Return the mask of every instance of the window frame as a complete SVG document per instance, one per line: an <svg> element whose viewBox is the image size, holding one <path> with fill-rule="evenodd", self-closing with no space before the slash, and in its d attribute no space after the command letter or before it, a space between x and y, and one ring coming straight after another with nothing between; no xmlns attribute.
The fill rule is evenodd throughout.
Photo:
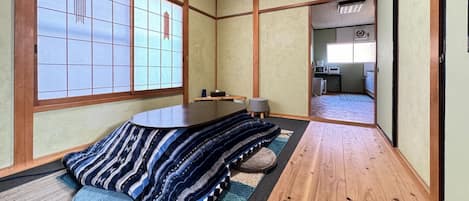
<svg viewBox="0 0 469 201"><path fill-rule="evenodd" d="M38 42L38 30L37 21L38 19L37 0L35 0L34 25L34 66L34 102L33 111L38 112L90 105L113 102L126 100L147 98L177 95L183 95L183 102L187 104L188 66L187 61L188 47L187 49L188 42L187 37L188 31L187 26L187 14L189 6L185 3L177 0L166 0L182 8L182 31L182 43L183 47L182 54L182 86L178 87L137 91L134 88L134 6L134 0L130 0L130 42L130 91L126 92L119 92L103 94L79 96L75 97L54 98L54 99L39 100L38 95L38 50L37 46Z"/></svg>

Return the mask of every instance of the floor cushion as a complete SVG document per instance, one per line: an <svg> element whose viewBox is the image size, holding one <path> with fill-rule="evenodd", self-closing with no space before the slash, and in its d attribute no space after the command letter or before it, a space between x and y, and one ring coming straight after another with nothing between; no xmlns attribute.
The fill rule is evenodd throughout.
<svg viewBox="0 0 469 201"><path fill-rule="evenodd" d="M77 193L73 198L73 201L132 201L134 200L125 194L101 189L90 186L83 186Z"/></svg>
<svg viewBox="0 0 469 201"><path fill-rule="evenodd" d="M271 150L267 148L261 148L259 151L254 154L248 159L244 161L239 165L238 169L243 172L247 172L251 173L262 172L266 173L276 167L277 163L277 157L275 153Z"/></svg>

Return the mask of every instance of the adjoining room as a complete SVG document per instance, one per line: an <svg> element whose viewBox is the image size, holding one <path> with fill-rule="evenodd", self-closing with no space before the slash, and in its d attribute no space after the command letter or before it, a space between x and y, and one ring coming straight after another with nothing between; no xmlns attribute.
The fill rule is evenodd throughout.
<svg viewBox="0 0 469 201"><path fill-rule="evenodd" d="M313 68L311 116L315 118L370 124L374 124L375 120L375 66L376 61L375 12L375 8L374 1L343 1L341 2L333 2L312 6L312 50Z"/></svg>

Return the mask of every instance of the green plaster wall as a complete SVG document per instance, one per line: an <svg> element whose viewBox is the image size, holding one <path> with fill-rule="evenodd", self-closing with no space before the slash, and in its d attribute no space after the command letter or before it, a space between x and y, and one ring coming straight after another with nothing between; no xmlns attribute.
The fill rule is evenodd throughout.
<svg viewBox="0 0 469 201"><path fill-rule="evenodd" d="M379 69L378 73L377 92L378 90L377 99L377 123L383 130L390 140L392 137L392 99L393 63L393 32L389 30L393 30L393 1L385 0L378 0L378 15L377 19L379 24L377 32L378 37L377 50L377 66Z"/></svg>
<svg viewBox="0 0 469 201"><path fill-rule="evenodd" d="M253 8L253 1L251 0L217 0L217 13L218 17L226 16L230 15L243 13L248 12L252 12Z"/></svg>
<svg viewBox="0 0 469 201"><path fill-rule="evenodd" d="M216 0L189 0L189 4L194 7L203 11L213 16L216 16Z"/></svg>
<svg viewBox="0 0 469 201"><path fill-rule="evenodd" d="M13 71L13 30L13 10L14 4L12 0L4 0L0 2L0 30L2 30L0 37L0 110L0 168L11 166L13 163L13 143L14 139L13 128Z"/></svg>
<svg viewBox="0 0 469 201"><path fill-rule="evenodd" d="M308 116L308 108L309 100L308 93L309 47L309 32L308 7L291 9L263 14L260 15L260 42L259 46L260 50L260 96L269 99L272 114L276 113L303 116Z"/></svg>
<svg viewBox="0 0 469 201"><path fill-rule="evenodd" d="M399 1L399 69L398 124L398 139L399 149L428 186L430 182L430 156L429 152L430 122L430 26L430 1L414 0L407 0L405 1Z"/></svg>
<svg viewBox="0 0 469 201"><path fill-rule="evenodd" d="M468 1L458 0L446 1L446 29L447 33L446 37L447 41L446 52L446 99L445 136L446 140L445 151L445 201L457 201L468 200L469 194L469 176L468 172L469 168L469 158L467 155L469 148L467 144L469 141L468 129L469 97L467 91L469 72L468 32L467 28L468 24Z"/></svg>
<svg viewBox="0 0 469 201"><path fill-rule="evenodd" d="M252 91L253 87L252 80L253 74L252 70L253 66L253 54L252 15L247 15L245 16L223 19L218 21L218 76L217 78L218 88L225 91L229 94L239 95L248 97L252 97Z"/></svg>
<svg viewBox="0 0 469 201"><path fill-rule="evenodd" d="M200 97L202 89L207 89L208 92L214 90L215 86L215 68L216 46L216 39L215 20L192 10L189 13L189 76L189 100L192 101L195 97Z"/></svg>
<svg viewBox="0 0 469 201"><path fill-rule="evenodd" d="M84 144L93 142L103 137L115 128L135 114L148 110L174 105L182 104L182 96L178 95L174 96L136 100L122 101L74 108L35 113L34 118L34 158L44 156L79 146Z"/></svg>

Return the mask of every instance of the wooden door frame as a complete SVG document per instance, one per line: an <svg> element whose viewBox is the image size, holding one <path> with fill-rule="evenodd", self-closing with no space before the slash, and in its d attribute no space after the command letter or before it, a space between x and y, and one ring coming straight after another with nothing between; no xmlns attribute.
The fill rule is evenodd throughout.
<svg viewBox="0 0 469 201"><path fill-rule="evenodd" d="M378 77L377 79L378 73L378 69L377 65L378 61L377 55L378 41L378 36L377 32L378 24L377 16L378 12L377 5L377 0L374 0L375 6L375 24L374 22L375 30L376 53L376 57L374 71L374 98L373 102L374 112L374 123L367 123L348 121L328 119L317 117L312 116L312 95L313 83L312 78L313 80L312 70L314 66L313 61L315 60L311 56L312 48L314 48L314 40L311 36L311 34L314 30L312 23L312 6L322 4L314 4L309 6L308 35L310 48L308 50L308 76L308 110L307 114L308 114L310 120L319 121L342 124L359 126L366 127L377 127L377 96L378 92L377 87ZM326 1L322 3L328 3L333 1ZM342 27L336 27L335 29L340 28L344 28Z"/></svg>
<svg viewBox="0 0 469 201"><path fill-rule="evenodd" d="M445 130L445 87L446 77L445 72L446 66L445 51L446 29L446 0L430 0L430 82L430 195L431 201L440 201L444 200L444 170Z"/></svg>
<svg viewBox="0 0 469 201"><path fill-rule="evenodd" d="M399 95L398 91L399 75L399 0L393 0L393 70L392 75L393 73L392 84L392 136L391 143L393 147L398 147L398 99Z"/></svg>

